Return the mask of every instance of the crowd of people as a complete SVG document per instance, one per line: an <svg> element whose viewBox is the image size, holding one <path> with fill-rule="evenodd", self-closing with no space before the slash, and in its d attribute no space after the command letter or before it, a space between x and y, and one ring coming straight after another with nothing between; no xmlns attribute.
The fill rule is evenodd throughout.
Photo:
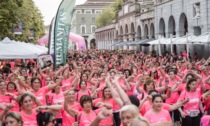
<svg viewBox="0 0 210 126"><path fill-rule="evenodd" d="M177 56L171 54L167 54L163 56L157 56L150 53L146 54L142 52L138 53L131 51L122 51L96 50L79 51L69 51L67 58L67 63L54 68L54 64L49 60L44 67L37 63L35 59L23 60L0 60L0 125L5 126L170 126L174 125L179 126L210 126L210 59L201 59L193 60L184 55Z"/></svg>

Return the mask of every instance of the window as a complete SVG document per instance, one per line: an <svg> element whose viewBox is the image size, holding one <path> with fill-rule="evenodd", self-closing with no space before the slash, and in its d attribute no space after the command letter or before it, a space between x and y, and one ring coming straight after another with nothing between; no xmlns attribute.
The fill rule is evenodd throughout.
<svg viewBox="0 0 210 126"><path fill-rule="evenodd" d="M84 13L84 10L82 8L82 13Z"/></svg>
<svg viewBox="0 0 210 126"><path fill-rule="evenodd" d="M92 27L92 33L95 33L95 27Z"/></svg>
<svg viewBox="0 0 210 126"><path fill-rule="evenodd" d="M96 26L95 25L91 25L91 33L95 33Z"/></svg>
<svg viewBox="0 0 210 126"><path fill-rule="evenodd" d="M91 10L85 10L86 15L87 14L91 14Z"/></svg>
<svg viewBox="0 0 210 126"><path fill-rule="evenodd" d="M80 32L81 34L85 34L86 32L86 25L80 25Z"/></svg>
<svg viewBox="0 0 210 126"><path fill-rule="evenodd" d="M82 26L82 34L85 34L85 28L86 27Z"/></svg>
<svg viewBox="0 0 210 126"><path fill-rule="evenodd" d="M80 14L82 12L79 10L77 10L77 14Z"/></svg>
<svg viewBox="0 0 210 126"><path fill-rule="evenodd" d="M95 18L92 18L92 23L95 23Z"/></svg>
<svg viewBox="0 0 210 126"><path fill-rule="evenodd" d="M81 23L85 23L85 18L83 16L81 19Z"/></svg>
<svg viewBox="0 0 210 126"><path fill-rule="evenodd" d="M100 14L102 12L100 10L96 10L96 14Z"/></svg>
<svg viewBox="0 0 210 126"><path fill-rule="evenodd" d="M93 15L95 12L94 8L92 11Z"/></svg>

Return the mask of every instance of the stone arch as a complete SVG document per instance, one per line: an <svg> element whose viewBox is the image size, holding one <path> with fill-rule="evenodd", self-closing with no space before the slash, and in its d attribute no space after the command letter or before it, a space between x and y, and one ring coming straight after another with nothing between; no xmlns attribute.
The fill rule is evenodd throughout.
<svg viewBox="0 0 210 126"><path fill-rule="evenodd" d="M165 37L165 22L163 18L161 18L159 22L159 34Z"/></svg>
<svg viewBox="0 0 210 126"><path fill-rule="evenodd" d="M148 26L147 23L144 27L144 36L147 40L149 38L148 33Z"/></svg>
<svg viewBox="0 0 210 126"><path fill-rule="evenodd" d="M115 39L119 40L118 39L118 31L116 31L116 34Z"/></svg>
<svg viewBox="0 0 210 126"><path fill-rule="evenodd" d="M132 21L131 26L131 33L134 33L135 32L134 23Z"/></svg>
<svg viewBox="0 0 210 126"><path fill-rule="evenodd" d="M151 23L150 28L150 32L151 38L155 38L155 32L154 25L155 24Z"/></svg>
<svg viewBox="0 0 210 126"><path fill-rule="evenodd" d="M185 13L183 13L180 15L179 24L179 36L181 37L187 34L188 32L188 21L186 16Z"/></svg>
<svg viewBox="0 0 210 126"><path fill-rule="evenodd" d="M173 16L170 16L169 19L168 25L168 29L169 35L172 34L172 35L176 35L176 25L175 20Z"/></svg>
<svg viewBox="0 0 210 126"><path fill-rule="evenodd" d="M96 48L96 44L95 39L91 39L90 43L90 47L91 49L95 49Z"/></svg>
<svg viewBox="0 0 210 126"><path fill-rule="evenodd" d="M128 25L126 23L125 28L125 34L129 33L128 32Z"/></svg>
<svg viewBox="0 0 210 126"><path fill-rule="evenodd" d="M120 33L122 36L123 32L123 27L121 25L120 29Z"/></svg>
<svg viewBox="0 0 210 126"><path fill-rule="evenodd" d="M88 42L86 38L85 41L86 47L88 50Z"/></svg>
<svg viewBox="0 0 210 126"><path fill-rule="evenodd" d="M142 35L141 28L140 24L137 29L137 38L140 39L141 39Z"/></svg>

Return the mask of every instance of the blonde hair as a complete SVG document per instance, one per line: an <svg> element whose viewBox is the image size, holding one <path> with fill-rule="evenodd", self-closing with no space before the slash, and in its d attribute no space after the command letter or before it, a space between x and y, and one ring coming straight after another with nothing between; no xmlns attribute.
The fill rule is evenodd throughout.
<svg viewBox="0 0 210 126"><path fill-rule="evenodd" d="M130 126L137 126L141 125L142 126L150 126L149 122L144 118L139 116L137 117L133 120L133 121Z"/></svg>
<svg viewBox="0 0 210 126"><path fill-rule="evenodd" d="M120 113L120 118L122 118L122 113L126 111L132 112L131 113L134 118L138 116L139 116L139 110L136 106L131 104L132 105L126 105L121 108Z"/></svg>
<svg viewBox="0 0 210 126"><path fill-rule="evenodd" d="M5 119L9 117L14 119L18 122L20 126L23 126L23 122L22 118L19 113L15 112L9 112L5 117Z"/></svg>

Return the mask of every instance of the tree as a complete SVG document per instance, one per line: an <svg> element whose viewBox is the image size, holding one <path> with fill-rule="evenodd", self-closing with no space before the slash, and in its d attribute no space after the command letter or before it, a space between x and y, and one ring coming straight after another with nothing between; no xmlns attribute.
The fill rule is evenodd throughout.
<svg viewBox="0 0 210 126"><path fill-rule="evenodd" d="M44 26L41 13L40 12L32 0L2 0L0 4L0 39L2 39L6 37L8 37L11 39L18 41L32 42L36 42L36 40L44 35ZM18 22L22 22L23 26L23 34L19 35L15 35L12 31L13 25L17 24ZM34 32L34 39L29 39L30 30L33 30Z"/></svg>
<svg viewBox="0 0 210 126"><path fill-rule="evenodd" d="M113 8L110 6L108 7L101 11L103 12L100 14L96 20L97 27L100 27L105 26L113 22L114 17L115 19L115 14Z"/></svg>
<svg viewBox="0 0 210 126"><path fill-rule="evenodd" d="M122 2L122 0L116 0L115 3L114 3L107 7L103 10L102 11L102 12L98 17L96 20L96 23L98 27L102 27L112 23L115 22L118 14L119 7L121 6Z"/></svg>

